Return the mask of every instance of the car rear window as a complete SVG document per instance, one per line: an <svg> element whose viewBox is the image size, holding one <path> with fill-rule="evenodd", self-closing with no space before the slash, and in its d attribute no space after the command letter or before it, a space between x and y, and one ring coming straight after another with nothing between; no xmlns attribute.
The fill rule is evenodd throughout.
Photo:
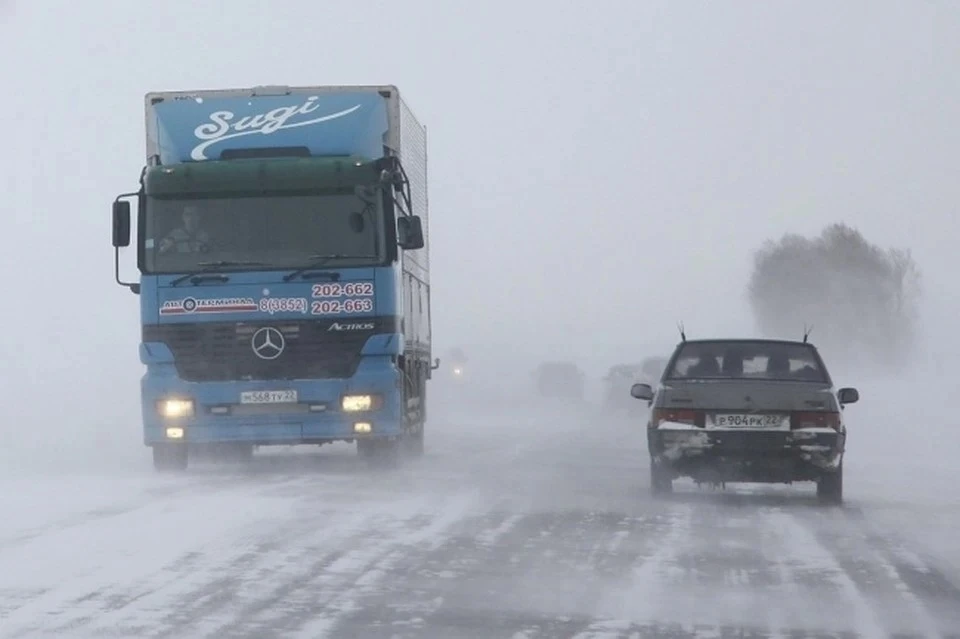
<svg viewBox="0 0 960 639"><path fill-rule="evenodd" d="M667 379L756 379L790 381L828 382L827 374L814 348L810 345L772 342L719 342L695 342L682 344L667 374Z"/></svg>

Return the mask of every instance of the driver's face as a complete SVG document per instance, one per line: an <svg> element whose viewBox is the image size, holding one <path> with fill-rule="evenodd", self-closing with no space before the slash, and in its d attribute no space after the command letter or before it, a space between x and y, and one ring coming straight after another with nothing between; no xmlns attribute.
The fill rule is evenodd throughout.
<svg viewBox="0 0 960 639"><path fill-rule="evenodd" d="M183 214L184 229L191 233L195 232L199 227L199 214L194 210L187 209Z"/></svg>

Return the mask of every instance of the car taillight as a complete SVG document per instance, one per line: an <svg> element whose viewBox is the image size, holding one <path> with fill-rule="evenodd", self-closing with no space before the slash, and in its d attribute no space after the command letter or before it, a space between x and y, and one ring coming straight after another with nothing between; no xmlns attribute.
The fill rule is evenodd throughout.
<svg viewBox="0 0 960 639"><path fill-rule="evenodd" d="M794 412L791 417L791 426L793 429L814 428L822 428L826 427L836 430L840 430L840 413L836 412L827 412L819 411L817 412Z"/></svg>
<svg viewBox="0 0 960 639"><path fill-rule="evenodd" d="M651 422L652 427L657 428L662 422L674 422L695 425L703 425L702 415L696 411L684 409L657 409L653 411L653 418Z"/></svg>

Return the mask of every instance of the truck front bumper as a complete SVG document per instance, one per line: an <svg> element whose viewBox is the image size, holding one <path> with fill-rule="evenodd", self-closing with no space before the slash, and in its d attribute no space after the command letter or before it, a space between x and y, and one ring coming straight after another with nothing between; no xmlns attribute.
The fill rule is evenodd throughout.
<svg viewBox="0 0 960 639"><path fill-rule="evenodd" d="M398 437L404 432L400 390L392 380L292 380L281 382L188 383L173 377L152 377L148 374L142 381L143 442L147 445L177 442L196 444L239 443L258 445L290 445ZM278 401L266 403L250 403L252 391L261 402L266 398ZM371 397L370 407L360 398ZM345 410L344 397L349 406L358 410Z"/></svg>

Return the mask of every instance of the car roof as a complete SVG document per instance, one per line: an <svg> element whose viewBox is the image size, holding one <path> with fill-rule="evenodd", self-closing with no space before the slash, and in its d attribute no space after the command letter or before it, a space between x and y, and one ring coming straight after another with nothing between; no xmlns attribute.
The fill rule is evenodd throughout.
<svg viewBox="0 0 960 639"><path fill-rule="evenodd" d="M677 344L678 347L688 344L770 344L804 346L812 348L816 348L811 342L807 341L764 338L714 338L712 339L701 339L685 340Z"/></svg>

